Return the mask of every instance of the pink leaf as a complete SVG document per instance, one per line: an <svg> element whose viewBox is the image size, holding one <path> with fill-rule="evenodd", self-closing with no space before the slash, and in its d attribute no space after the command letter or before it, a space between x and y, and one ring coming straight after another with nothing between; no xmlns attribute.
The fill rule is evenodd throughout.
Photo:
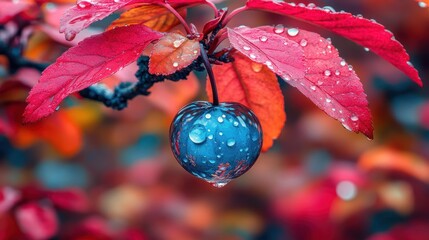
<svg viewBox="0 0 429 240"><path fill-rule="evenodd" d="M89 209L89 201L87 197L83 191L77 188L71 188L73 189L68 189L52 191L48 191L46 192L46 196L50 199L55 206L66 210L79 212L83 212Z"/></svg>
<svg viewBox="0 0 429 240"><path fill-rule="evenodd" d="M418 74L417 70L413 67L409 61L409 56L404 48L394 37L392 33L384 28L384 26L373 21L344 12L332 12L331 10L291 3L281 2L273 0L249 0L246 5L248 9L258 9L294 17L328 29L361 45L371 50L389 62L402 71L415 82L421 86L422 82Z"/></svg>
<svg viewBox="0 0 429 240"><path fill-rule="evenodd" d="M295 87L329 115L334 118L340 121L346 129L356 132L361 132L369 138L373 139L373 132L372 119L371 115L363 88L356 74L353 70L339 55L337 49L332 46L330 42L319 35L308 31L300 30L292 37L287 33L289 29L285 29L284 33L279 33L279 35L286 37L300 45L304 51L305 64L306 66L305 77L299 78L284 76L283 77L286 82ZM268 32L277 31L274 27L261 27L258 29ZM293 29L289 32L297 30Z"/></svg>
<svg viewBox="0 0 429 240"><path fill-rule="evenodd" d="M66 12L61 20L60 32L64 32L67 40L73 40L76 34L87 27L94 22L103 19L108 16L112 13L128 5L135 4L163 4L167 1L163 0L98 0L92 1L82 0L78 0L77 4L66 11ZM171 0L167 2L176 8L185 6L198 4L202 4L206 2L205 0Z"/></svg>
<svg viewBox="0 0 429 240"><path fill-rule="evenodd" d="M29 1L21 1L17 2L13 1L1 1L0 4L0 23L4 23L8 21L8 20L21 12L26 10L33 6L33 3Z"/></svg>
<svg viewBox="0 0 429 240"><path fill-rule="evenodd" d="M9 187L3 187L1 188L0 189L0 216L7 212L10 208L11 208L19 201L21 197L21 193L14 189Z"/></svg>
<svg viewBox="0 0 429 240"><path fill-rule="evenodd" d="M253 61L264 64L275 73L280 76L287 74L294 78L303 78L305 73L305 68L303 58L303 50L297 43L271 31L266 31L256 28L250 28L242 26L234 29L228 29L228 37L233 47L248 57Z"/></svg>
<svg viewBox="0 0 429 240"><path fill-rule="evenodd" d="M159 38L163 35L144 26L134 25L127 27L122 27L85 39L76 46L71 48L60 57L43 72L38 84L35 85L27 99L28 104L24 113L24 122L33 122L54 112L57 107L64 98L73 93L90 86L111 75L138 58L147 45Z"/></svg>
<svg viewBox="0 0 429 240"><path fill-rule="evenodd" d="M58 229L58 223L55 212L51 207L47 206L43 206L35 202L31 202L26 204L19 207L16 211L16 216L17 222L20 228L28 238L38 240L47 239L53 237L56 233Z"/></svg>

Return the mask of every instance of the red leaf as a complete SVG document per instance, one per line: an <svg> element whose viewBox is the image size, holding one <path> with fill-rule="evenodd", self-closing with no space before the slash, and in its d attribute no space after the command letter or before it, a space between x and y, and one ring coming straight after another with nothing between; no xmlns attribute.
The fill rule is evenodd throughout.
<svg viewBox="0 0 429 240"><path fill-rule="evenodd" d="M248 9L258 9L294 17L328 29L361 45L371 50L386 60L402 71L415 82L421 86L422 82L418 74L417 70L413 67L409 61L409 57L403 46L396 40L391 32L385 29L383 25L377 23L367 19L344 12L333 12L329 10L315 7L308 7L304 5L276 1L274 0L249 0L246 5Z"/></svg>
<svg viewBox="0 0 429 240"><path fill-rule="evenodd" d="M81 190L77 188L72 188L74 189L68 189L52 191L46 191L46 195L52 202L55 206L66 210L79 212L83 212L88 210L89 206L89 201L84 192Z"/></svg>
<svg viewBox="0 0 429 240"><path fill-rule="evenodd" d="M97 0L95 1L79 0L76 5L72 7L66 12L61 20L61 24L60 31L65 33L66 39L73 40L76 34L87 27L94 22L103 19L108 16L112 13L128 5L135 4L141 4L145 3L152 4L165 4L166 0ZM171 0L167 2L176 8L198 4L203 4L207 1L203 0Z"/></svg>
<svg viewBox="0 0 429 240"><path fill-rule="evenodd" d="M42 73L40 80L31 91L27 100L28 104L24 113L24 122L33 122L54 112L57 107L64 98L73 93L90 86L111 75L123 67L136 60L149 43L163 36L159 33L155 32L144 26L138 25L133 26L117 28L113 30L85 39L76 46L71 48L60 57Z"/></svg>
<svg viewBox="0 0 429 240"><path fill-rule="evenodd" d="M215 29L223 20L226 16L228 12L227 10L222 9L220 10L219 11L219 16L218 16L212 20L209 21L204 25L203 30L203 34L206 35L207 35Z"/></svg>
<svg viewBox="0 0 429 240"><path fill-rule="evenodd" d="M149 68L149 72L152 74L167 75L171 74L188 66L196 59L197 59L200 53L200 47L198 41L189 39L182 35L178 33L168 33L157 42L154 46L150 56Z"/></svg>
<svg viewBox="0 0 429 240"><path fill-rule="evenodd" d="M284 99L276 77L268 68L261 64L253 62L241 54L237 53L233 55L235 61L231 63L220 65L214 65L213 70L215 75L218 91L220 92L219 99L222 102L238 102L250 108L257 116L261 123L263 132L263 145L262 150L266 151L272 146L273 142L280 134L285 122L286 118L284 110ZM212 99L211 90L210 82L207 82L207 93Z"/></svg>
<svg viewBox="0 0 429 240"><path fill-rule="evenodd" d="M275 73L280 76L287 74L293 78L303 78L305 74L305 68L303 58L303 50L297 43L271 31L266 31L256 28L250 28L242 26L234 29L228 29L228 37L233 47L248 57L253 61L264 64Z"/></svg>
<svg viewBox="0 0 429 240"><path fill-rule="evenodd" d="M56 233L58 229L58 224L57 220L56 215L52 207L47 206L43 206L35 202L31 202L26 204L19 207L16 211L16 218L19 226L24 233L31 239L36 239L34 240L43 239L47 239L53 237Z"/></svg>
<svg viewBox="0 0 429 240"><path fill-rule="evenodd" d="M304 51L305 64L306 66L305 77L299 78L284 76L283 77L286 82L295 87L329 115L334 118L340 121L346 129L356 132L361 132L369 138L373 139L373 132L372 119L371 115L363 88L356 74L339 55L337 49L327 40L315 33L301 30L293 37L288 35L288 29L279 34L299 44ZM273 32L276 28L267 26L258 29L268 32Z"/></svg>
<svg viewBox="0 0 429 240"><path fill-rule="evenodd" d="M26 10L33 6L33 2L27 1L21 1L17 2L13 1L1 1L0 4L0 23L4 23L8 21L8 20L21 12Z"/></svg>

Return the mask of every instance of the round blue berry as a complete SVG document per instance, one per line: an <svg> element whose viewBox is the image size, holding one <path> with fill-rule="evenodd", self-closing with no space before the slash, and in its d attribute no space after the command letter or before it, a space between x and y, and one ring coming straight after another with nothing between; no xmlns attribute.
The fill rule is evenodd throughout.
<svg viewBox="0 0 429 240"><path fill-rule="evenodd" d="M183 168L195 176L199 178L203 179L217 187L223 187L231 180L240 176L252 167L259 155L262 145L262 130L258 119L252 111L239 103L227 102L215 106L208 102L202 101L198 101L190 104L181 109L174 119L171 125L170 132L171 147L174 155Z"/></svg>

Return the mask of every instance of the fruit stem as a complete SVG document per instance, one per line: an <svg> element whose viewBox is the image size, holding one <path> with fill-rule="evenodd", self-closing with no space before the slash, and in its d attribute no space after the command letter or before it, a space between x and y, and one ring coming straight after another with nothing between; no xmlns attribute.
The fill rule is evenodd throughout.
<svg viewBox="0 0 429 240"><path fill-rule="evenodd" d="M219 105L219 102L217 89L214 75L211 64L210 63L203 43L200 43L201 52L202 60L203 58L203 63L206 69L207 73L209 77L212 90L213 100L213 105L215 106Z"/></svg>
<svg viewBox="0 0 429 240"><path fill-rule="evenodd" d="M190 28L186 21L183 18L170 4L166 3L167 4L160 4L163 6L171 12L181 23L184 27L187 34L190 35L192 33Z"/></svg>

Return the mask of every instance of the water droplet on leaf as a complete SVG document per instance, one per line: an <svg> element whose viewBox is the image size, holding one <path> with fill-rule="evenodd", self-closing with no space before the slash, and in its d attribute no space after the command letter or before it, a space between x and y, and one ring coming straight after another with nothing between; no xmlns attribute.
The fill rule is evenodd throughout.
<svg viewBox="0 0 429 240"><path fill-rule="evenodd" d="M287 31L288 35L292 37L297 36L299 32L299 29L295 28L289 28Z"/></svg>

